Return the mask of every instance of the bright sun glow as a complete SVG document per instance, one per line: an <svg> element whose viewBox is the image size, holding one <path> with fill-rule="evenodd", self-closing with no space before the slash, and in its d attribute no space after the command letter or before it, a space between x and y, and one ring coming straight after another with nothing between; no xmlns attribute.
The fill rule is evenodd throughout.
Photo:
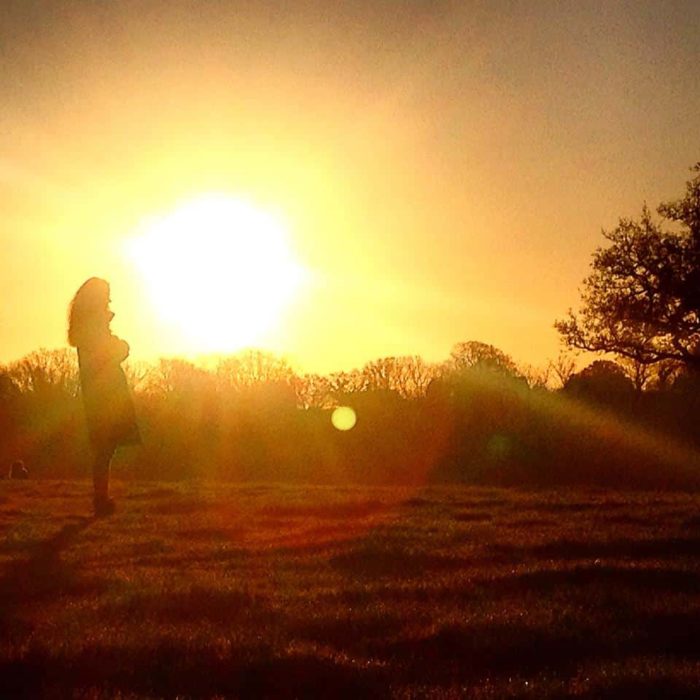
<svg viewBox="0 0 700 700"><path fill-rule="evenodd" d="M222 195L206 195L185 203L169 214L148 222L139 236L128 243L128 252L142 276L152 303L162 319L178 327L199 352L231 351L260 342L279 325L283 311L293 299L304 277L304 271L290 250L285 227L279 219L245 201Z"/></svg>

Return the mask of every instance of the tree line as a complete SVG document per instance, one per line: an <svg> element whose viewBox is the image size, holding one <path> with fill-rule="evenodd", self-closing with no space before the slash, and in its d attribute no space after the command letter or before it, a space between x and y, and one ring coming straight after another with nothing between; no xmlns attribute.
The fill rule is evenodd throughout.
<svg viewBox="0 0 700 700"><path fill-rule="evenodd" d="M687 484L696 449L699 445L696 417L700 408L700 386L693 374L680 372L673 380L636 386L629 369L609 360L597 360L579 372L565 355L540 372L518 366L508 355L488 344L473 341L457 344L446 362L430 364L417 357L390 357L372 361L357 370L326 375L295 373L284 359L255 350L223 358L205 368L182 359L163 359L154 364L127 365L145 445L119 454L117 472L126 477L157 479L207 478L211 479L383 483L461 482L503 484ZM4 465L21 457L34 475L66 477L89 473L90 462L74 351L63 349L36 351L0 371L0 452ZM351 406L358 417L355 427L346 432L335 430L330 419L336 406Z"/></svg>

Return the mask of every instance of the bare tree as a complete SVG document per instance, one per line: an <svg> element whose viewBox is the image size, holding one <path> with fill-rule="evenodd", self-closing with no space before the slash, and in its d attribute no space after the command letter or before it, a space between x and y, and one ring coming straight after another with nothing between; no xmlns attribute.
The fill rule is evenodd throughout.
<svg viewBox="0 0 700 700"><path fill-rule="evenodd" d="M54 394L59 393L70 396L76 396L78 392L79 382L77 357L73 349L46 349L42 348L27 355L7 367L7 373L17 388L23 393L31 393L39 395Z"/></svg>
<svg viewBox="0 0 700 700"><path fill-rule="evenodd" d="M286 360L273 354L257 350L251 350L221 359L216 367L216 377L231 387L238 389L264 383L279 383L292 385L296 375Z"/></svg>
<svg viewBox="0 0 700 700"><path fill-rule="evenodd" d="M353 393L367 390L367 380L360 370L352 370L350 371L343 371L332 373L328 376L331 394L338 399Z"/></svg>
<svg viewBox="0 0 700 700"><path fill-rule="evenodd" d="M363 367L362 374L365 380L365 384L368 389L395 391L405 398L424 395L430 382L434 375L434 369L418 356L401 356L399 357L387 357L371 361Z"/></svg>
<svg viewBox="0 0 700 700"><path fill-rule="evenodd" d="M576 362L573 356L566 352L560 352L556 359L549 362L549 368L551 373L558 383L559 387L565 386L569 380L574 374L576 370Z"/></svg>
<svg viewBox="0 0 700 700"><path fill-rule="evenodd" d="M448 369L459 371L471 368L483 368L514 376L519 376L518 369L513 359L495 346L477 341L458 342L452 349L448 363Z"/></svg>
<svg viewBox="0 0 700 700"><path fill-rule="evenodd" d="M147 370L141 381L141 387L146 393L163 395L172 394L187 395L205 387L211 380L211 375L205 370L196 366L189 361L178 358L161 358L156 365Z"/></svg>
<svg viewBox="0 0 700 700"><path fill-rule="evenodd" d="M549 386L552 374L551 363L543 367L536 367L529 364L523 365L519 365L518 373L523 377L524 377L529 387L532 388L544 389Z"/></svg>
<svg viewBox="0 0 700 700"><path fill-rule="evenodd" d="M332 396L331 383L327 377L316 373L308 373L294 379L294 387L298 405L303 408L309 408L313 407L324 408L330 408L333 403Z"/></svg>

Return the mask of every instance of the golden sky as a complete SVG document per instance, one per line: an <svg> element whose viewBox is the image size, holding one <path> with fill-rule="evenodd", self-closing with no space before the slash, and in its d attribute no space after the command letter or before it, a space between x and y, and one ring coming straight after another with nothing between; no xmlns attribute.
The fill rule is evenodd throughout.
<svg viewBox="0 0 700 700"><path fill-rule="evenodd" d="M691 165L700 158L700 4L696 2L463 2L366 0L353 2L74 1L3 0L0 10L0 361L9 362L37 348L65 346L66 307L74 291L90 275L111 280L115 331L130 342L134 358L150 358L192 352L197 345L166 325L148 298L124 246L148 220L178 209L181 203L211 192L247 201L284 221L291 250L311 276L259 345L287 355L299 369L325 371L350 368L386 355L420 354L431 361L445 358L455 341L478 340L494 344L521 362L542 364L559 350L552 322L578 301L578 290L603 227L681 193ZM254 304L249 295L241 294L230 305Z"/></svg>

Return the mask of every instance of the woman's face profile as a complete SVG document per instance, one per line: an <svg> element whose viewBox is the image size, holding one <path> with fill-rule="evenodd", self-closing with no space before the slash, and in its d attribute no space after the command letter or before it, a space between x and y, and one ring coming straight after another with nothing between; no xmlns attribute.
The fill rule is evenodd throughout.
<svg viewBox="0 0 700 700"><path fill-rule="evenodd" d="M111 308L111 297L107 289L106 292L102 297L99 304L95 309L96 318L99 318L101 322L107 325L111 322L115 315Z"/></svg>

